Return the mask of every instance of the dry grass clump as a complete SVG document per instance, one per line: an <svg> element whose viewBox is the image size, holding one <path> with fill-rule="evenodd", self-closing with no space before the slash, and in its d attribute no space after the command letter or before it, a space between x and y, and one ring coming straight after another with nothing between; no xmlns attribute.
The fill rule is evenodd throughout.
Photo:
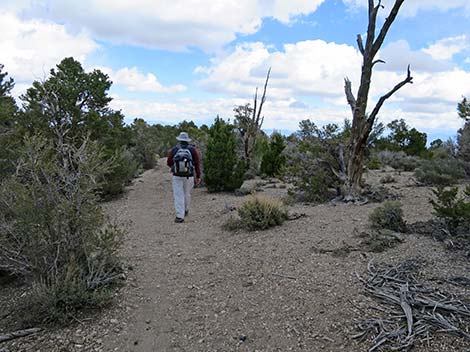
<svg viewBox="0 0 470 352"><path fill-rule="evenodd" d="M264 230L274 226L281 225L288 218L288 214L282 202L278 199L258 195L249 196L249 197L238 209L239 218L237 219L232 218L228 220L224 227L229 230L245 229L249 231Z"/></svg>

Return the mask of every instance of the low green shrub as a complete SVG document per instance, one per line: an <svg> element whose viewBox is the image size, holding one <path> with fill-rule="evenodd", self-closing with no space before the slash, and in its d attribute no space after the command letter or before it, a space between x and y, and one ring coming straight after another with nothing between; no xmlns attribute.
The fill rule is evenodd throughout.
<svg viewBox="0 0 470 352"><path fill-rule="evenodd" d="M378 155L373 155L375 156L372 156L370 160L369 160L367 164L367 168L370 170L379 170L381 167L382 166L380 161L377 156Z"/></svg>
<svg viewBox="0 0 470 352"><path fill-rule="evenodd" d="M111 163L109 169L103 176L100 192L104 198L108 198L116 196L124 192L124 187L130 183L133 178L137 176L140 165L139 161L135 159L135 157L129 149L121 148L116 150L109 159Z"/></svg>
<svg viewBox="0 0 470 352"><path fill-rule="evenodd" d="M419 166L421 159L415 156L410 156L405 153L400 151L398 152L386 150L378 152L377 157L381 165L383 166L387 165L397 170L408 171L412 171Z"/></svg>
<svg viewBox="0 0 470 352"><path fill-rule="evenodd" d="M0 183L0 228L5 230L0 232L0 270L22 277L35 288L27 297L32 305L29 310L36 320L67 320L72 312L78 309L102 304L104 297L108 296L109 286L119 281L122 276L120 264L117 253L122 233L119 228L107 222L96 196L97 183L107 171L107 165L102 162L101 150L96 143L86 141L78 148L71 145L55 145L51 142L35 137L25 142L15 173Z"/></svg>
<svg viewBox="0 0 470 352"><path fill-rule="evenodd" d="M337 187L338 183L334 176L323 169L319 168L309 173L307 172L301 173L299 178L295 179L294 183L295 189L289 193L298 200L305 202L323 203L333 198L335 195L333 187Z"/></svg>
<svg viewBox="0 0 470 352"><path fill-rule="evenodd" d="M448 158L449 159L429 160L422 162L419 168L415 170L415 175L418 181L426 185L445 186L449 186L455 184L461 179L465 177L465 171L462 162L456 159Z"/></svg>
<svg viewBox="0 0 470 352"><path fill-rule="evenodd" d="M406 227L405 222L403 218L403 213L400 202L394 201L386 201L383 205L378 207L370 214L369 219L372 227L378 229L386 229L398 232L404 231Z"/></svg>
<svg viewBox="0 0 470 352"><path fill-rule="evenodd" d="M281 201L273 198L257 195L251 196L238 208L238 213L239 217L238 224L232 219L227 226L233 230L237 227L246 229L250 231L259 230L264 230L274 226L280 225L287 219L288 215Z"/></svg>
<svg viewBox="0 0 470 352"><path fill-rule="evenodd" d="M437 198L430 200L434 210L434 214L445 223L451 232L454 232L458 227L463 226L470 229L470 186L467 186L462 195L459 191L458 187L444 188L446 187L439 187L432 191Z"/></svg>

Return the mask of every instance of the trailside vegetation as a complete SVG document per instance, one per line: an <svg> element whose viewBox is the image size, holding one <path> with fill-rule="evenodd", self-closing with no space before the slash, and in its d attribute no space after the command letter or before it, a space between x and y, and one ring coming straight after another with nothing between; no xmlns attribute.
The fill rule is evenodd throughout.
<svg viewBox="0 0 470 352"><path fill-rule="evenodd" d="M245 162L238 157L236 149L237 141L233 126L217 116L214 123L209 130L206 153L203 159L203 167L204 171L203 178L204 183L210 192L233 191L241 186L244 180L245 166Z"/></svg>

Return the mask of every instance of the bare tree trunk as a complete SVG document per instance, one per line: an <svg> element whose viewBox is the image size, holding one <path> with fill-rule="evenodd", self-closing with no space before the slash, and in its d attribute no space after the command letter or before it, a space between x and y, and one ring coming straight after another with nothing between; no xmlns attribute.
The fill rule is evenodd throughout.
<svg viewBox="0 0 470 352"><path fill-rule="evenodd" d="M402 4L406 0L396 0L390 13L376 39L376 23L378 11L382 7L381 0L375 5L375 0L369 0L369 20L365 47L361 36L357 35L357 42L359 50L363 56L363 62L361 72L361 79L357 94L357 98L355 98L352 92L351 83L347 77L345 80L345 92L348 103L350 105L353 117L351 135L349 147L349 157L347 171L347 178L343 193L345 200L356 199L360 196L361 190L361 182L363 171L363 165L364 153L367 141L378 113L385 100L391 96L403 86L408 83L412 83L409 66L407 72L407 77L399 83L389 92L380 98L371 113L367 116L367 106L372 74L374 65L378 63L383 63L384 61L374 59L380 48L390 27L394 21Z"/></svg>
<svg viewBox="0 0 470 352"><path fill-rule="evenodd" d="M253 115L251 120L250 127L247 133L251 139L251 143L247 143L246 148L246 156L247 166L250 167L251 165L251 157L256 144L256 140L261 129L262 125L264 121L264 116L261 116L263 106L266 100L266 92L271 70L269 67L266 78L265 82L262 96L258 106L258 88L256 88L255 93L254 100Z"/></svg>
<svg viewBox="0 0 470 352"><path fill-rule="evenodd" d="M236 124L240 131L243 145L243 157L248 168L252 165L252 157L254 149L256 145L256 141L261 129L264 119L262 115L262 109L266 99L266 92L271 70L269 67L265 82L262 96L260 101L258 101L258 88L256 88L254 98L254 105L252 109L249 104L248 104L234 108Z"/></svg>

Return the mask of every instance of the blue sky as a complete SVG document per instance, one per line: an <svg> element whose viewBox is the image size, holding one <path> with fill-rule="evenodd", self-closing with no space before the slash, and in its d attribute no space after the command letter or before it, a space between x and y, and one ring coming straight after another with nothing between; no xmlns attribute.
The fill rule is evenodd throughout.
<svg viewBox="0 0 470 352"><path fill-rule="evenodd" d="M210 125L217 114L226 119L233 117L233 107L250 102L256 87L262 87L267 69L273 67L264 113L266 129L295 131L300 121L308 118L320 125L331 122L340 123L351 115L343 93L344 77L350 77L355 93L360 73L361 58L356 46L356 34L365 33L367 26L367 0L146 0L42 0L0 0L0 62L16 81L15 96L19 96L36 79L44 79L51 68L64 57L71 56L81 61L86 70L98 68L107 73L114 83L110 93L113 98L112 107L123 112L128 123L138 116L150 122L176 124L184 119ZM369 108L406 75L406 66L411 65L414 84L406 86L384 104L379 117L383 123L403 117L409 125L428 133L429 139L453 137L462 123L456 114L456 106L463 96L470 97L470 2L466 0L406 0L378 56L387 62L374 71ZM394 0L384 0L379 20L380 25L392 6Z"/></svg>

